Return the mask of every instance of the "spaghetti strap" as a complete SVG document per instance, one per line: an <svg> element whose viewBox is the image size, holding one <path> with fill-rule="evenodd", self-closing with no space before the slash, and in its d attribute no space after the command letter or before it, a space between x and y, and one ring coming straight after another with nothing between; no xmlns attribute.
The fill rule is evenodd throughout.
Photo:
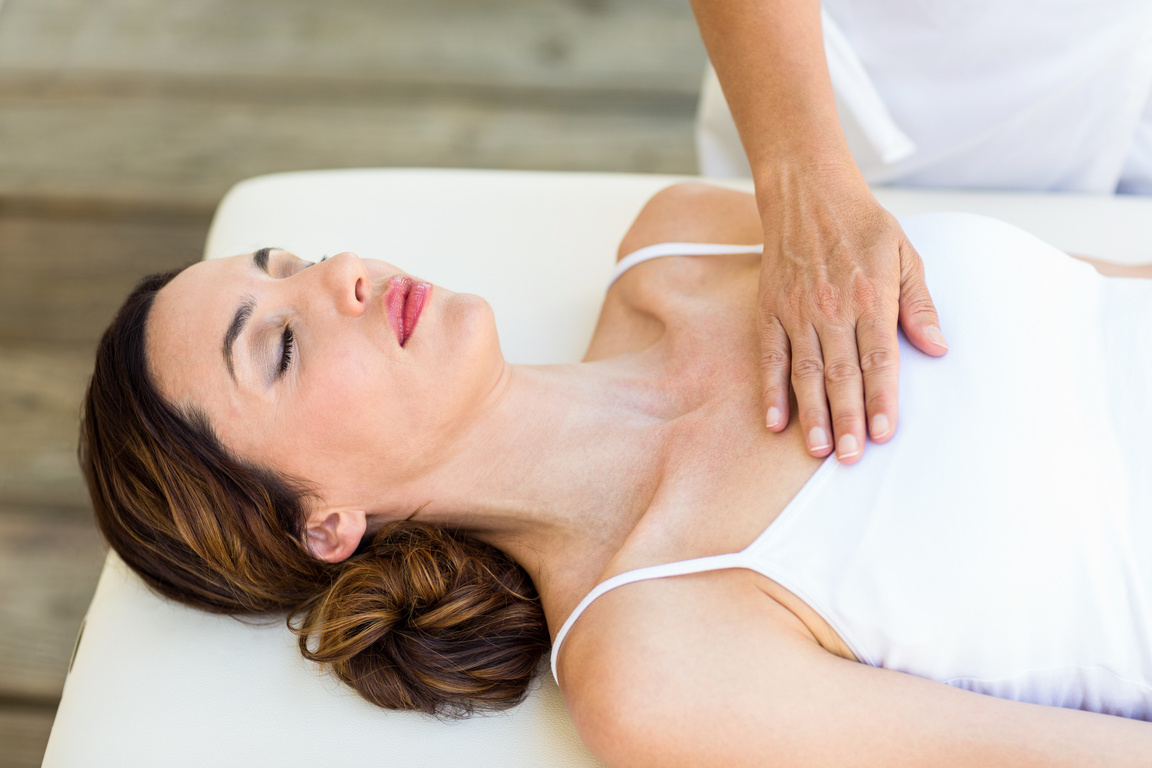
<svg viewBox="0 0 1152 768"><path fill-rule="evenodd" d="M638 264L656 258L667 256L690 256L729 255L759 253L763 250L763 245L731 245L698 243L670 242L651 245L634 251L618 261L612 277L607 286L609 288L627 271Z"/></svg>
<svg viewBox="0 0 1152 768"><path fill-rule="evenodd" d="M551 667L554 678L558 681L557 664L561 645L574 624L583 612L597 599L604 594L619 587L641 581L725 569L747 567L743 552L730 553L667 563L628 571L617 575L602 582L586 595L568 617L558 632L551 651Z"/></svg>
<svg viewBox="0 0 1152 768"><path fill-rule="evenodd" d="M743 551L656 565L624 572L606 580L595 587L584 597L564 622L557 634L551 652L551 668L554 678L558 679L557 663L561 646L572 627L585 610L598 598L611 590L635 582L722 569L747 567ZM611 287L623 274L636 265L649 260L666 256L697 256L730 255L762 253L763 245L744 245L674 242L653 244L637 250L619 260L607 287Z"/></svg>

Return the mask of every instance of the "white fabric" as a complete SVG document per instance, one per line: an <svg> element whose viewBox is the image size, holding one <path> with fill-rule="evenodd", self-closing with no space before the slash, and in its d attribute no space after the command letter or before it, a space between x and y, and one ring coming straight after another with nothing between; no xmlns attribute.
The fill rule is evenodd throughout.
<svg viewBox="0 0 1152 768"><path fill-rule="evenodd" d="M596 585L580 602L567 618L557 633L550 656L550 666L554 680L559 681L557 666L561 647L573 627L582 614L601 596L612 590L635 582L731 568L755 568L742 551L661 564L633 570L616 575Z"/></svg>
<svg viewBox="0 0 1152 768"><path fill-rule="evenodd" d="M1152 720L1152 467L1152 280L1104 279L1088 266L1001 222L965 214L935 214L902 220L905 230L924 260L938 310L947 321L950 354L931 359L901 339L901 418L897 439L869 448L857 466L841 466L830 456L771 526L742 552L652 567L619 575L597 587L568 618L553 648L553 673L563 637L596 596L634 581L723 568L750 568L780 582L824 618L863 662L1006 698Z"/></svg>
<svg viewBox="0 0 1152 768"><path fill-rule="evenodd" d="M1056 4L1034 0L985 0L976 4L943 0L823 0L824 42L841 122L857 162L869 183L896 183L915 186L1052 190L1104 193L1147 190L1143 181L1121 183L1122 179L1152 178L1152 156L1142 132L1152 131L1152 110L1144 109L1152 92L1152 4L1142 0L1065 0ZM710 70L705 79L698 118L699 162L705 176L746 176L749 172L718 83ZM884 151L902 145L897 136L906 136L916 151Z"/></svg>
<svg viewBox="0 0 1152 768"><path fill-rule="evenodd" d="M1128 157L1117 188L1118 193L1152 195L1152 94L1150 94L1131 146Z"/></svg>
<svg viewBox="0 0 1152 768"><path fill-rule="evenodd" d="M611 287L619 277L639 263L666 256L719 255L758 253L763 249L763 245L735 245L670 242L651 245L634 251L618 261L607 287Z"/></svg>
<svg viewBox="0 0 1152 768"><path fill-rule="evenodd" d="M849 145L860 162L887 165L894 164L916 153L917 147L895 122L851 45L833 19L821 8L821 17L825 54L838 110Z"/></svg>
<svg viewBox="0 0 1152 768"><path fill-rule="evenodd" d="M461 724L443 724L410 714L384 712L369 706L300 658L292 636L280 622L255 627L176 605L149 592L113 555L109 557L85 622L44 759L44 768L141 768L222 765L271 766L445 766L569 767L598 765L577 740L554 684L545 674L525 706L507 714ZM435 282L484 295L494 307L503 350L513 362L540 363L580 360L592 335L619 241L650 195L679 179L667 176L406 169L362 169L281 174L241 182L225 197L216 214L204 253L211 258L276 244L313 257L350 248L366 256L380 256ZM1152 200L1059 196L877 190L882 202L896 214L945 208L981 211L1019 223L1064 248L1139 261L1152 259Z"/></svg>

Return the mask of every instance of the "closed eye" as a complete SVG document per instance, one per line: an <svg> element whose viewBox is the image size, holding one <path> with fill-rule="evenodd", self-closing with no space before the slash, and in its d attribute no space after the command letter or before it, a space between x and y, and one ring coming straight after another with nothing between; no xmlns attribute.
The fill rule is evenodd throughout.
<svg viewBox="0 0 1152 768"><path fill-rule="evenodd" d="M276 378L280 378L288 369L291 363L295 343L294 334L291 326L285 326L282 337L282 354L277 373Z"/></svg>
<svg viewBox="0 0 1152 768"><path fill-rule="evenodd" d="M326 260L329 256L322 256L319 260L314 262L302 260L302 265L298 271L302 271L307 268L321 263Z"/></svg>

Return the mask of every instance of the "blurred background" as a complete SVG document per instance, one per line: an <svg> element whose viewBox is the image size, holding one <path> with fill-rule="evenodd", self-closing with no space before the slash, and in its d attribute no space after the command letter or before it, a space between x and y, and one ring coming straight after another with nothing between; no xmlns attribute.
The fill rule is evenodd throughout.
<svg viewBox="0 0 1152 768"><path fill-rule="evenodd" d="M39 766L80 621L92 594L104 556L75 459L77 412L96 339L137 277L198 259L214 207L231 184L253 175L288 170L376 166L423 166L682 173L695 172L692 123L705 56L686 0L0 0L0 768Z"/></svg>

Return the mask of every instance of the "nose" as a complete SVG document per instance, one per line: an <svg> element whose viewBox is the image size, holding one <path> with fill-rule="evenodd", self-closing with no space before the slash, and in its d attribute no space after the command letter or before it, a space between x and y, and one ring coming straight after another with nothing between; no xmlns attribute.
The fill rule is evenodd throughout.
<svg viewBox="0 0 1152 768"><path fill-rule="evenodd" d="M320 282L320 289L334 300L337 311L342 315L359 316L367 308L371 293L371 280L365 265L361 259L353 252L341 252L303 271L302 275L311 277Z"/></svg>

